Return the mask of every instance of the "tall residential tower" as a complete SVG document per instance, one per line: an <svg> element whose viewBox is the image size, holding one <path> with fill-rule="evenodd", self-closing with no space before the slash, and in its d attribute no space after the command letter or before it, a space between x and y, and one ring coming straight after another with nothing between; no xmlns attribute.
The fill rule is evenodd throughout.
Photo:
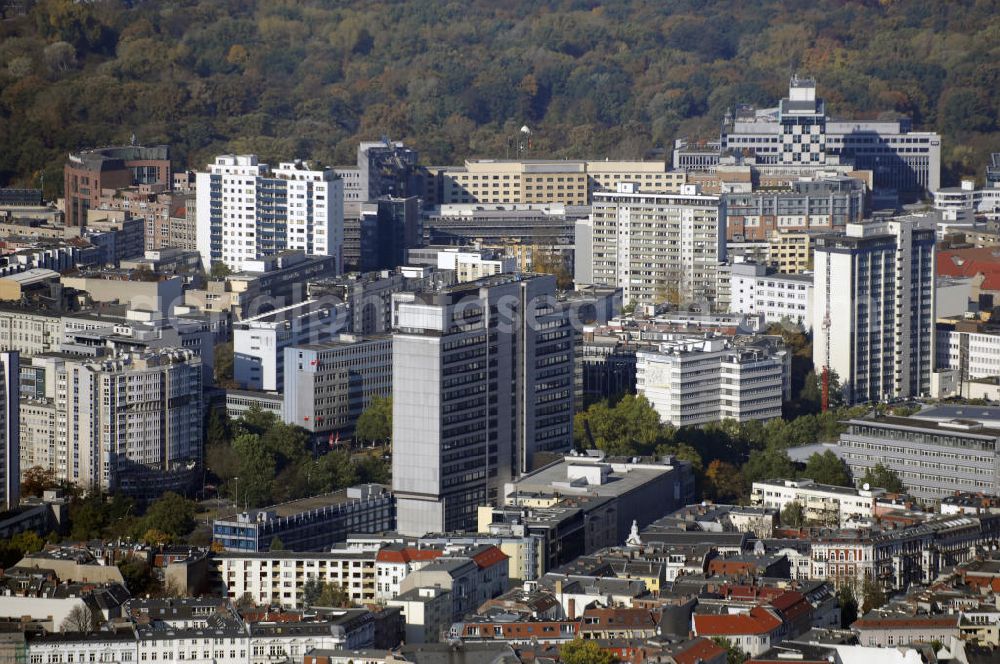
<svg viewBox="0 0 1000 664"><path fill-rule="evenodd" d="M234 271L243 271L245 262L297 248L309 255L336 256L338 272L342 270L343 222L343 182L331 169L318 167L299 160L282 164L272 171L267 164L259 163L256 155L225 155L217 157L207 172L197 173L197 245L206 271L214 263L221 262Z"/></svg>
<svg viewBox="0 0 1000 664"><path fill-rule="evenodd" d="M856 403L929 394L932 364L934 322L935 218L930 215L912 215L881 222L848 225L845 236L822 236L816 240L813 306L814 351L813 360L818 372L825 367L837 374L847 402Z"/></svg>

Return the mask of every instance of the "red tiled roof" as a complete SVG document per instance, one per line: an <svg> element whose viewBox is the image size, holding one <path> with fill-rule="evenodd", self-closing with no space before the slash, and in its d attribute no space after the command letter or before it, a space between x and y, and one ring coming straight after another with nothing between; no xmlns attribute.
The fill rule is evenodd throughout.
<svg viewBox="0 0 1000 664"><path fill-rule="evenodd" d="M982 248L971 248L947 251L943 251L937 254L936 271L939 276L962 277L969 277L982 274L984 278L983 282L980 286L980 290L991 291L1000 290L1000 249L989 247Z"/></svg>
<svg viewBox="0 0 1000 664"><path fill-rule="evenodd" d="M945 628L958 626L958 616L951 616L895 618L887 618L859 619L851 625L851 629L918 629L938 627Z"/></svg>
<svg viewBox="0 0 1000 664"><path fill-rule="evenodd" d="M699 636L715 636L736 635L767 634L777 629L782 625L782 621L771 612L761 607L753 607L748 614L735 614L719 615L695 614L693 618L695 634Z"/></svg>
<svg viewBox="0 0 1000 664"><path fill-rule="evenodd" d="M698 638L691 641L688 648L677 652L672 656L677 664L698 664L715 658L722 654L726 653L726 649L707 638Z"/></svg>
<svg viewBox="0 0 1000 664"><path fill-rule="evenodd" d="M509 557L501 551L498 547L492 546L483 551L474 555L472 559L481 570L506 561Z"/></svg>
<svg viewBox="0 0 1000 664"><path fill-rule="evenodd" d="M406 547L401 549L390 549L384 548L379 550L376 556L376 561L380 562L397 563L407 563L417 561L431 561L443 555L443 551L436 549L421 549L410 547Z"/></svg>
<svg viewBox="0 0 1000 664"><path fill-rule="evenodd" d="M585 623L583 629L589 631L605 628L612 628L629 627L647 629L655 628L656 624L654 614L644 609L612 608L593 608L585 610L583 615Z"/></svg>

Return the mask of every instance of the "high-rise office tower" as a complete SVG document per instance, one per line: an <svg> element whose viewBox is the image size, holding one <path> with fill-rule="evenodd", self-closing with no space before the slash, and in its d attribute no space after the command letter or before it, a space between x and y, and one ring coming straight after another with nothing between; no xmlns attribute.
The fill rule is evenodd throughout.
<svg viewBox="0 0 1000 664"><path fill-rule="evenodd" d="M397 295L393 349L393 489L397 497L398 531L408 535L476 529L477 506L503 501L502 485L531 467L536 452L568 450L571 446L573 409L573 332L568 315L555 303L555 277L545 275L525 277L502 274L432 292Z"/></svg>
<svg viewBox="0 0 1000 664"><path fill-rule="evenodd" d="M234 271L243 271L244 262L279 253L288 249L300 249L308 255L337 256L337 270L342 271L343 221L343 182L330 168L315 168L308 162L298 161L282 163L272 171L267 164L259 163L256 155L226 155L217 157L207 172L197 173L197 244L205 270L220 261Z"/></svg>
<svg viewBox="0 0 1000 664"><path fill-rule="evenodd" d="M935 221L933 215L911 215L886 221L847 225L847 234L842 236L822 236L816 239L813 311L814 346L813 360L818 372L825 368L837 374L847 402L855 403L929 394L934 347Z"/></svg>
<svg viewBox="0 0 1000 664"><path fill-rule="evenodd" d="M0 352L0 389L2 393L0 397L0 509L9 510L18 506L20 495L20 478L19 383L19 352Z"/></svg>

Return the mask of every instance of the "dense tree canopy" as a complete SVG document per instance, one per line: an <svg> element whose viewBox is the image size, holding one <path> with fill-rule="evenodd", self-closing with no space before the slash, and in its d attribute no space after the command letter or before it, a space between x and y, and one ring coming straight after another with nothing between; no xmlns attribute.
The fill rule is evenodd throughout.
<svg viewBox="0 0 1000 664"><path fill-rule="evenodd" d="M427 163L459 162L467 156L503 156L516 129L527 123L535 132L527 155L638 157L682 134L711 135L728 107L738 102L772 104L785 93L789 71L815 75L832 114L869 118L883 112L898 112L945 133L946 182L979 169L987 153L1000 148L997 124L1000 90L996 6L990 1L851 2L822 0L806 5L785 0L719 0L708 13L699 1L601 3L581 0L430 2L283 0L149 0L145 2L38 0L27 15L0 22L0 184L44 184L49 197L59 194L64 153L78 147L127 142L133 131L141 142L172 144L178 167L202 167L215 153L255 151L268 160L306 155L329 163L351 163L358 141L387 135L418 147Z"/></svg>
<svg viewBox="0 0 1000 664"><path fill-rule="evenodd" d="M380 458L368 453L352 455L346 448L321 453L326 446L315 446L306 429L281 422L274 414L251 408L240 418L231 422L221 413L210 415L206 436L206 465L211 477L222 485L223 492L231 499L238 500L240 506L256 507L337 490L359 483L386 483L390 480L387 464Z"/></svg>
<svg viewBox="0 0 1000 664"><path fill-rule="evenodd" d="M834 452L828 450L821 454L813 454L808 460L802 475L821 484L848 487L854 487L849 468Z"/></svg>
<svg viewBox="0 0 1000 664"><path fill-rule="evenodd" d="M859 482L862 487L866 484L873 488L882 488L891 493L901 493L905 491L905 487L902 481L896 472L881 463L879 463L867 470Z"/></svg>

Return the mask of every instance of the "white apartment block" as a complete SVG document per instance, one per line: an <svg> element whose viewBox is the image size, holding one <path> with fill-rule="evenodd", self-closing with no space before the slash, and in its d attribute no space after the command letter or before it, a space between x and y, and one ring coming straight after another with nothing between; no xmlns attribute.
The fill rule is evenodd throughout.
<svg viewBox="0 0 1000 664"><path fill-rule="evenodd" d="M960 324L949 329L943 325L938 325L936 333L937 357L936 370L954 370L958 372L958 379L965 381L1000 376L1000 331L979 326L974 322L970 322L971 331Z"/></svg>
<svg viewBox="0 0 1000 664"><path fill-rule="evenodd" d="M352 432L358 418L375 397L390 397L392 393L392 338L388 335L370 337L342 334L327 342L285 348L282 419L287 423L303 427L311 432Z"/></svg>
<svg viewBox="0 0 1000 664"><path fill-rule="evenodd" d="M394 599L400 594L402 582L409 574L426 566L443 555L444 550L436 548L419 548L400 545L391 545L379 550L376 559L375 567L376 573L376 597L379 602Z"/></svg>
<svg viewBox="0 0 1000 664"><path fill-rule="evenodd" d="M736 263L731 266L730 293L730 312L737 313L762 315L768 323L788 322L799 326L808 333L812 328L812 302L813 280L812 275L784 274L767 269L764 265L752 263Z"/></svg>
<svg viewBox="0 0 1000 664"><path fill-rule="evenodd" d="M79 358L60 355L35 358L35 365L42 365L47 378L44 397L23 400L21 408L29 424L21 435L21 461L53 470L58 478L89 490L158 493L173 486L172 482L186 483L184 472L192 472L202 459L202 370L199 358L190 350L173 349L128 354L110 358Z"/></svg>
<svg viewBox="0 0 1000 664"><path fill-rule="evenodd" d="M336 549L330 552L298 552L276 551L261 553L222 552L216 555L217 564L229 598L235 601L247 594L259 605L279 605L289 609L303 608L303 589L309 579L336 584L349 594L352 601L359 604L376 602L376 551Z"/></svg>
<svg viewBox="0 0 1000 664"><path fill-rule="evenodd" d="M725 203L719 196L701 195L696 185L684 185L680 194L648 193L635 183L621 183L615 192L596 192L593 197L591 218L578 223L576 238L578 255L591 257L590 269L580 265L577 275L585 275L595 284L612 285L623 288L623 305L669 303L676 304L698 302L710 309L718 306L718 266L726 258Z"/></svg>
<svg viewBox="0 0 1000 664"><path fill-rule="evenodd" d="M455 271L457 282L470 282L481 278L504 273L512 273L517 271L517 258L502 256L495 258L484 257L482 252L468 251L462 251L455 249L445 249L437 253L437 265L438 269Z"/></svg>
<svg viewBox="0 0 1000 664"><path fill-rule="evenodd" d="M739 421L766 420L780 417L782 405L790 390L790 355L776 338L765 337L752 342L739 344L724 338L679 337L662 343L657 351L637 351L636 392L646 397L663 421L679 427L731 419Z"/></svg>
<svg viewBox="0 0 1000 664"><path fill-rule="evenodd" d="M782 510L791 503L797 503L802 507L807 520L826 525L844 526L851 521L870 521L875 515L877 498L885 493L883 489L876 488L858 489L819 484L810 479L790 480L775 479L769 481L753 482L751 500L752 505Z"/></svg>
<svg viewBox="0 0 1000 664"><path fill-rule="evenodd" d="M898 397L913 397L931 393L930 380L935 348L933 344L935 301L935 217L929 213L896 218L888 221L848 225L845 236L822 236L816 239L813 306L814 339L812 360L818 372L826 366L837 374L846 400L851 403L885 400Z"/></svg>
<svg viewBox="0 0 1000 664"><path fill-rule="evenodd" d="M233 325L234 363L234 379L240 387L253 390L280 391L284 385L285 348L296 345L321 343L329 340L334 333L346 326L346 305L314 300L308 300L245 319Z"/></svg>
<svg viewBox="0 0 1000 664"><path fill-rule="evenodd" d="M246 262L298 248L308 255L336 256L338 272L342 269L344 198L343 181L329 168L316 169L307 161L282 162L276 170L259 161L256 155L222 155L206 171L197 173L197 245L206 271L214 262L222 262L235 272L244 271Z"/></svg>

